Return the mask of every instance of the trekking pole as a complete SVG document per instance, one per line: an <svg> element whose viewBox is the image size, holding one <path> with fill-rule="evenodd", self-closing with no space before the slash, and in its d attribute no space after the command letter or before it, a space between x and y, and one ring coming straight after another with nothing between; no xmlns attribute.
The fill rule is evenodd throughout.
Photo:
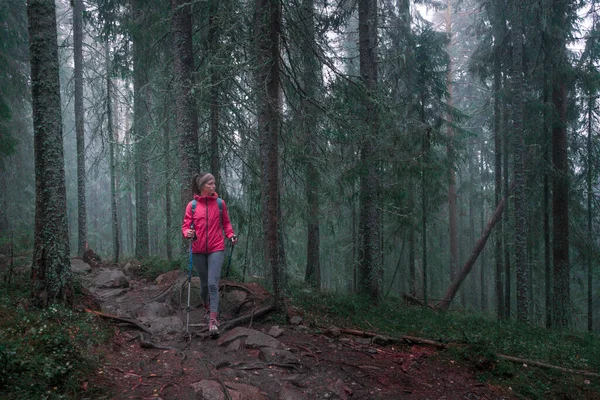
<svg viewBox="0 0 600 400"><path fill-rule="evenodd" d="M231 242L231 247L229 259L228 264L226 271L226 278L228 277L231 263L232 256L233 250L235 246Z"/></svg>
<svg viewBox="0 0 600 400"><path fill-rule="evenodd" d="M187 309L186 328L186 332L189 333L189 322L190 312L191 290L191 286L192 270L193 266L192 257L192 240L190 240L189 251L189 259L188 280L188 288Z"/></svg>

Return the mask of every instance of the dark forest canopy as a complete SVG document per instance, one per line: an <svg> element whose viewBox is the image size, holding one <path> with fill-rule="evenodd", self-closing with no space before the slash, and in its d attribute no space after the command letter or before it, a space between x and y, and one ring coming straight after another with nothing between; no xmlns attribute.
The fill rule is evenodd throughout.
<svg viewBox="0 0 600 400"><path fill-rule="evenodd" d="M161 257L178 260L185 246L179 229L184 207L191 198L190 177L198 171L211 171L217 179L217 193L226 200L240 241L236 257L240 275L267 277L278 298L290 281L302 281L326 291L364 293L375 301L405 293L432 305L482 311L500 320L513 318L536 325L599 331L598 266L598 107L599 79L598 6L595 1L533 0L419 2L366 0L331 2L312 0L201 1L161 0L7 1L0 3L0 240L35 240L37 261L43 248L80 256L87 245L106 259ZM32 43L31 8L56 6L56 42L60 103L37 105L36 85L46 85L51 76L34 74L36 61L47 53ZM61 116L64 160L47 159L49 142L39 141L43 126L34 122L41 109ZM56 245L53 235L40 235L45 219L67 216L69 244ZM40 201L62 184L44 189L39 183L62 167L66 201Z"/></svg>

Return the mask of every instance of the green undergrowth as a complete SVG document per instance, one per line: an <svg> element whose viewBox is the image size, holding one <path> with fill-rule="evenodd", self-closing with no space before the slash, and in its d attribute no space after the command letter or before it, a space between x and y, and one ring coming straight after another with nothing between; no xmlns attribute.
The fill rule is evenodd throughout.
<svg viewBox="0 0 600 400"><path fill-rule="evenodd" d="M600 336L588 333L568 331L555 331L519 323L514 321L498 323L490 317L455 311L443 312L406 305L397 299L389 300L375 306L371 300L360 296L318 293L305 287L292 287L289 293L293 304L305 310L306 323L319 327L340 326L375 332L398 338L408 335L436 341L450 345L447 350L438 353L440 358L451 358L471 365L477 377L483 381L501 385L520 397L529 399L586 398L600 399L600 378L531 365L526 362L514 362L501 359L498 355L505 355L552 365L566 369L600 372Z"/></svg>
<svg viewBox="0 0 600 400"><path fill-rule="evenodd" d="M91 349L105 342L109 336L108 331L98 326L89 314L75 311L70 308L56 304L43 309L28 308L29 281L27 276L15 276L10 285L0 281L0 399L66 399L79 398L82 391L82 384L86 377L93 373L99 362ZM94 395L88 390L86 396Z"/></svg>
<svg viewBox="0 0 600 400"><path fill-rule="evenodd" d="M183 269L184 267L184 263L178 260L174 261L170 261L166 259L158 257L152 257L143 259L140 263L139 275L150 280L154 280L155 279L162 274L178 269ZM186 263L184 268L187 268L187 263Z"/></svg>

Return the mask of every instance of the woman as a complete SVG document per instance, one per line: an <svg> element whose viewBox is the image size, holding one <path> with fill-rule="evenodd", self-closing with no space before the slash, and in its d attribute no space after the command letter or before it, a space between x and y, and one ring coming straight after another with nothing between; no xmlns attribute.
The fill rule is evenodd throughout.
<svg viewBox="0 0 600 400"><path fill-rule="evenodd" d="M219 280L224 257L225 244L223 232L234 246L238 241L233 231L225 202L220 199L222 211L219 207L218 196L215 190L215 179L213 175L206 172L194 175L192 182L192 191L196 202L194 212L192 216L192 201L187 205L182 228L182 233L184 237L192 239L192 258L199 275L201 285L200 292L205 311L204 318L208 324L210 333L217 333L219 324L217 317L219 304Z"/></svg>

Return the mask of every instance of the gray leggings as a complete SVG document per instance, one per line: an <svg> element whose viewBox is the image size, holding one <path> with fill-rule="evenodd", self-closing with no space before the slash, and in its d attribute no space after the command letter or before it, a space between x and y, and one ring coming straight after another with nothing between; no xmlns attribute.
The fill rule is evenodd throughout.
<svg viewBox="0 0 600 400"><path fill-rule="evenodd" d="M224 251L220 251L208 254L193 253L193 263L197 270L200 278L200 293L204 305L210 304L210 312L218 312L219 304L219 281L221 272L221 268L224 260Z"/></svg>

